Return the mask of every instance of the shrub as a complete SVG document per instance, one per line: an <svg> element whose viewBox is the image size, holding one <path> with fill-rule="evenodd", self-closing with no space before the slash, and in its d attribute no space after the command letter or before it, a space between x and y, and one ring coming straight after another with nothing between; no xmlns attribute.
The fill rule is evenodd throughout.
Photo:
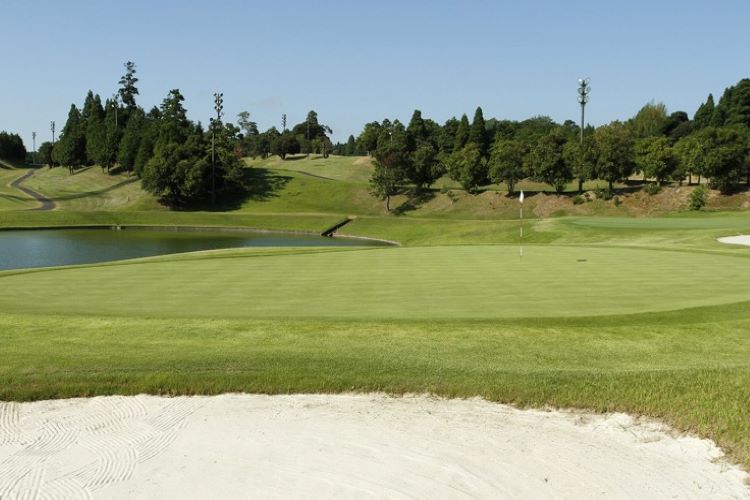
<svg viewBox="0 0 750 500"><path fill-rule="evenodd" d="M709 189L704 185L700 185L695 188L689 197L689 206L690 210L700 210L704 208L707 202L708 197L709 193Z"/></svg>
<svg viewBox="0 0 750 500"><path fill-rule="evenodd" d="M654 183L650 183L645 185L643 189L647 194L652 196L657 194L660 192L661 188L658 184Z"/></svg>
<svg viewBox="0 0 750 500"><path fill-rule="evenodd" d="M607 201L613 198L613 194L611 190L608 188L599 188L595 190L595 192L597 199L601 199Z"/></svg>
<svg viewBox="0 0 750 500"><path fill-rule="evenodd" d="M576 195L573 199L573 201L574 205L578 205L583 204L586 202L585 198L580 195Z"/></svg>
<svg viewBox="0 0 750 500"><path fill-rule="evenodd" d="M622 203L622 201L620 197L619 196L615 196L614 199L614 205L616 206L620 206Z"/></svg>

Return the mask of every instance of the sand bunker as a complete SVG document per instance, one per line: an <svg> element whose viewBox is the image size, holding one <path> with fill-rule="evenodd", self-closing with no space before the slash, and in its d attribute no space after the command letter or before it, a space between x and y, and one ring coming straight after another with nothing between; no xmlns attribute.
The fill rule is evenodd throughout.
<svg viewBox="0 0 750 500"><path fill-rule="evenodd" d="M575 413L520 410L479 400L442 400L422 396L395 398L379 395L298 395L290 396L224 395L213 397L107 397L27 403L0 403L0 498L106 498L349 497L408 497L451 498L463 496L535 498L607 497L612 498L750 498L750 490L744 485L745 473L721 460L722 453L709 441L688 437L675 437L664 425L637 421L623 413L603 416Z"/></svg>
<svg viewBox="0 0 750 500"><path fill-rule="evenodd" d="M740 236L735 236L718 238L718 241L722 243L740 245L750 246L750 235L738 235Z"/></svg>

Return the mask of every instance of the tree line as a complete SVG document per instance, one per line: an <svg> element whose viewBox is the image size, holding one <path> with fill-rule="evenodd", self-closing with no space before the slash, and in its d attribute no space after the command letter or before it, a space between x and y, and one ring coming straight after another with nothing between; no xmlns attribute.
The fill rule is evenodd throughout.
<svg viewBox="0 0 750 500"><path fill-rule="evenodd" d="M286 115L282 115L281 129L273 127L261 133L247 110L239 113L236 124L212 119L208 129L188 119L180 89L172 89L160 104L147 111L135 102L139 94L135 63L127 62L116 94L104 100L89 90L81 107L72 104L58 141L42 143L38 156L42 163L68 168L71 174L81 167L98 165L105 170L118 169L140 177L143 188L171 206L182 206L244 188L242 157L288 156L298 154L370 155L375 159L371 182L373 194L387 202L392 195L408 190L424 191L446 174L472 194L492 183L504 183L512 195L519 181L529 179L548 184L558 193L569 183L577 180L579 192L588 180L605 180L611 192L614 184L639 174L655 180L657 187L664 182L707 178L712 186L728 193L744 182L750 184L750 78L726 89L717 105L711 94L690 119L685 111L669 113L662 103L648 103L627 121L617 121L595 128L587 125L581 141L579 125L569 119L560 125L544 115L521 121L486 119L480 106L470 122L466 114L440 124L414 111L408 125L389 119L367 123L357 137L350 135L345 143L331 143L332 128L319 122L317 113L312 109L303 121L287 128ZM16 134L0 133L0 157L23 158L23 142Z"/></svg>
<svg viewBox="0 0 750 500"><path fill-rule="evenodd" d="M27 152L22 139L18 134L5 132L6 131L0 131L0 158L9 160L20 161L24 161L26 157Z"/></svg>
<svg viewBox="0 0 750 500"><path fill-rule="evenodd" d="M514 192L519 180L530 179L547 184L559 194L569 182L577 181L579 193L587 180L605 180L611 192L614 184L637 174L655 180L657 188L664 182L708 178L711 186L725 192L738 188L743 182L750 186L750 79L745 79L725 91L717 106L711 95L697 110L692 121L683 110L669 114L663 103L648 103L632 118L624 122L618 121L596 128L587 125L581 141L579 126L569 119L560 125L547 117L537 117L522 121L485 119L481 107L477 108L471 123L465 114L459 119L451 118L442 125L422 117L420 110L415 110L407 127L397 120L368 123L356 139L350 137L348 148L374 156L375 168L371 178L372 194L385 201L388 210L390 197L406 190L423 191L446 174L470 193L492 183L505 183L510 194Z"/></svg>
<svg viewBox="0 0 750 500"><path fill-rule="evenodd" d="M72 174L82 167L98 165L105 171L115 168L140 177L143 188L170 206L180 206L214 197L225 192L242 189L241 147L239 129L230 123L224 123L219 119L211 121L209 130L188 119L183 96L178 88L171 90L159 106L146 111L137 104L138 89L135 64L127 61L117 94L103 101L100 96L89 91L80 110L75 104L71 105L66 122L56 142L42 144L39 151L42 162L53 166L65 166Z"/></svg>

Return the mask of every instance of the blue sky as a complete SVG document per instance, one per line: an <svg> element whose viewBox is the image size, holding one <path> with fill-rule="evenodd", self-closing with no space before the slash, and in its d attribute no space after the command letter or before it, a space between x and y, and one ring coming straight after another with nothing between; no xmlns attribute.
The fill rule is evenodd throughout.
<svg viewBox="0 0 750 500"><path fill-rule="evenodd" d="M691 115L710 91L718 98L724 88L750 75L750 4L747 0L683 1L490 1L474 0L452 1L253 1L37 1L1 0L3 65L0 75L0 129L21 133L30 150L32 131L38 131L39 141L48 140L50 119L62 127L71 103L81 104L88 88L104 96L114 93L126 59L137 62L141 105L147 108L159 103L173 87L183 90L190 118L206 122L212 111L212 92L224 91L226 117L233 119L239 111L248 110L261 129L280 124L280 115L286 112L290 125L302 121L309 109L317 110L321 122L333 127L335 141L358 133L365 122L393 116L407 122L414 108L440 122L482 106L486 117L521 119L545 113L558 121L577 118L576 81L579 76L591 77L592 92L586 121L596 125L630 117L649 100L663 101L670 111L685 110Z"/></svg>

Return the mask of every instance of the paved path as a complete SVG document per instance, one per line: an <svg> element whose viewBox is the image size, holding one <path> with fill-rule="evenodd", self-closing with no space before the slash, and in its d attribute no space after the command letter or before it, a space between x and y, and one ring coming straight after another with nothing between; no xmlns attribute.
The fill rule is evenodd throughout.
<svg viewBox="0 0 750 500"><path fill-rule="evenodd" d="M44 211L48 210L52 210L56 208L55 202L43 195L29 188L22 185L22 183L34 174L34 170L30 169L27 173L11 182L10 186L21 191L32 198L39 202L40 206L33 210L40 210Z"/></svg>

